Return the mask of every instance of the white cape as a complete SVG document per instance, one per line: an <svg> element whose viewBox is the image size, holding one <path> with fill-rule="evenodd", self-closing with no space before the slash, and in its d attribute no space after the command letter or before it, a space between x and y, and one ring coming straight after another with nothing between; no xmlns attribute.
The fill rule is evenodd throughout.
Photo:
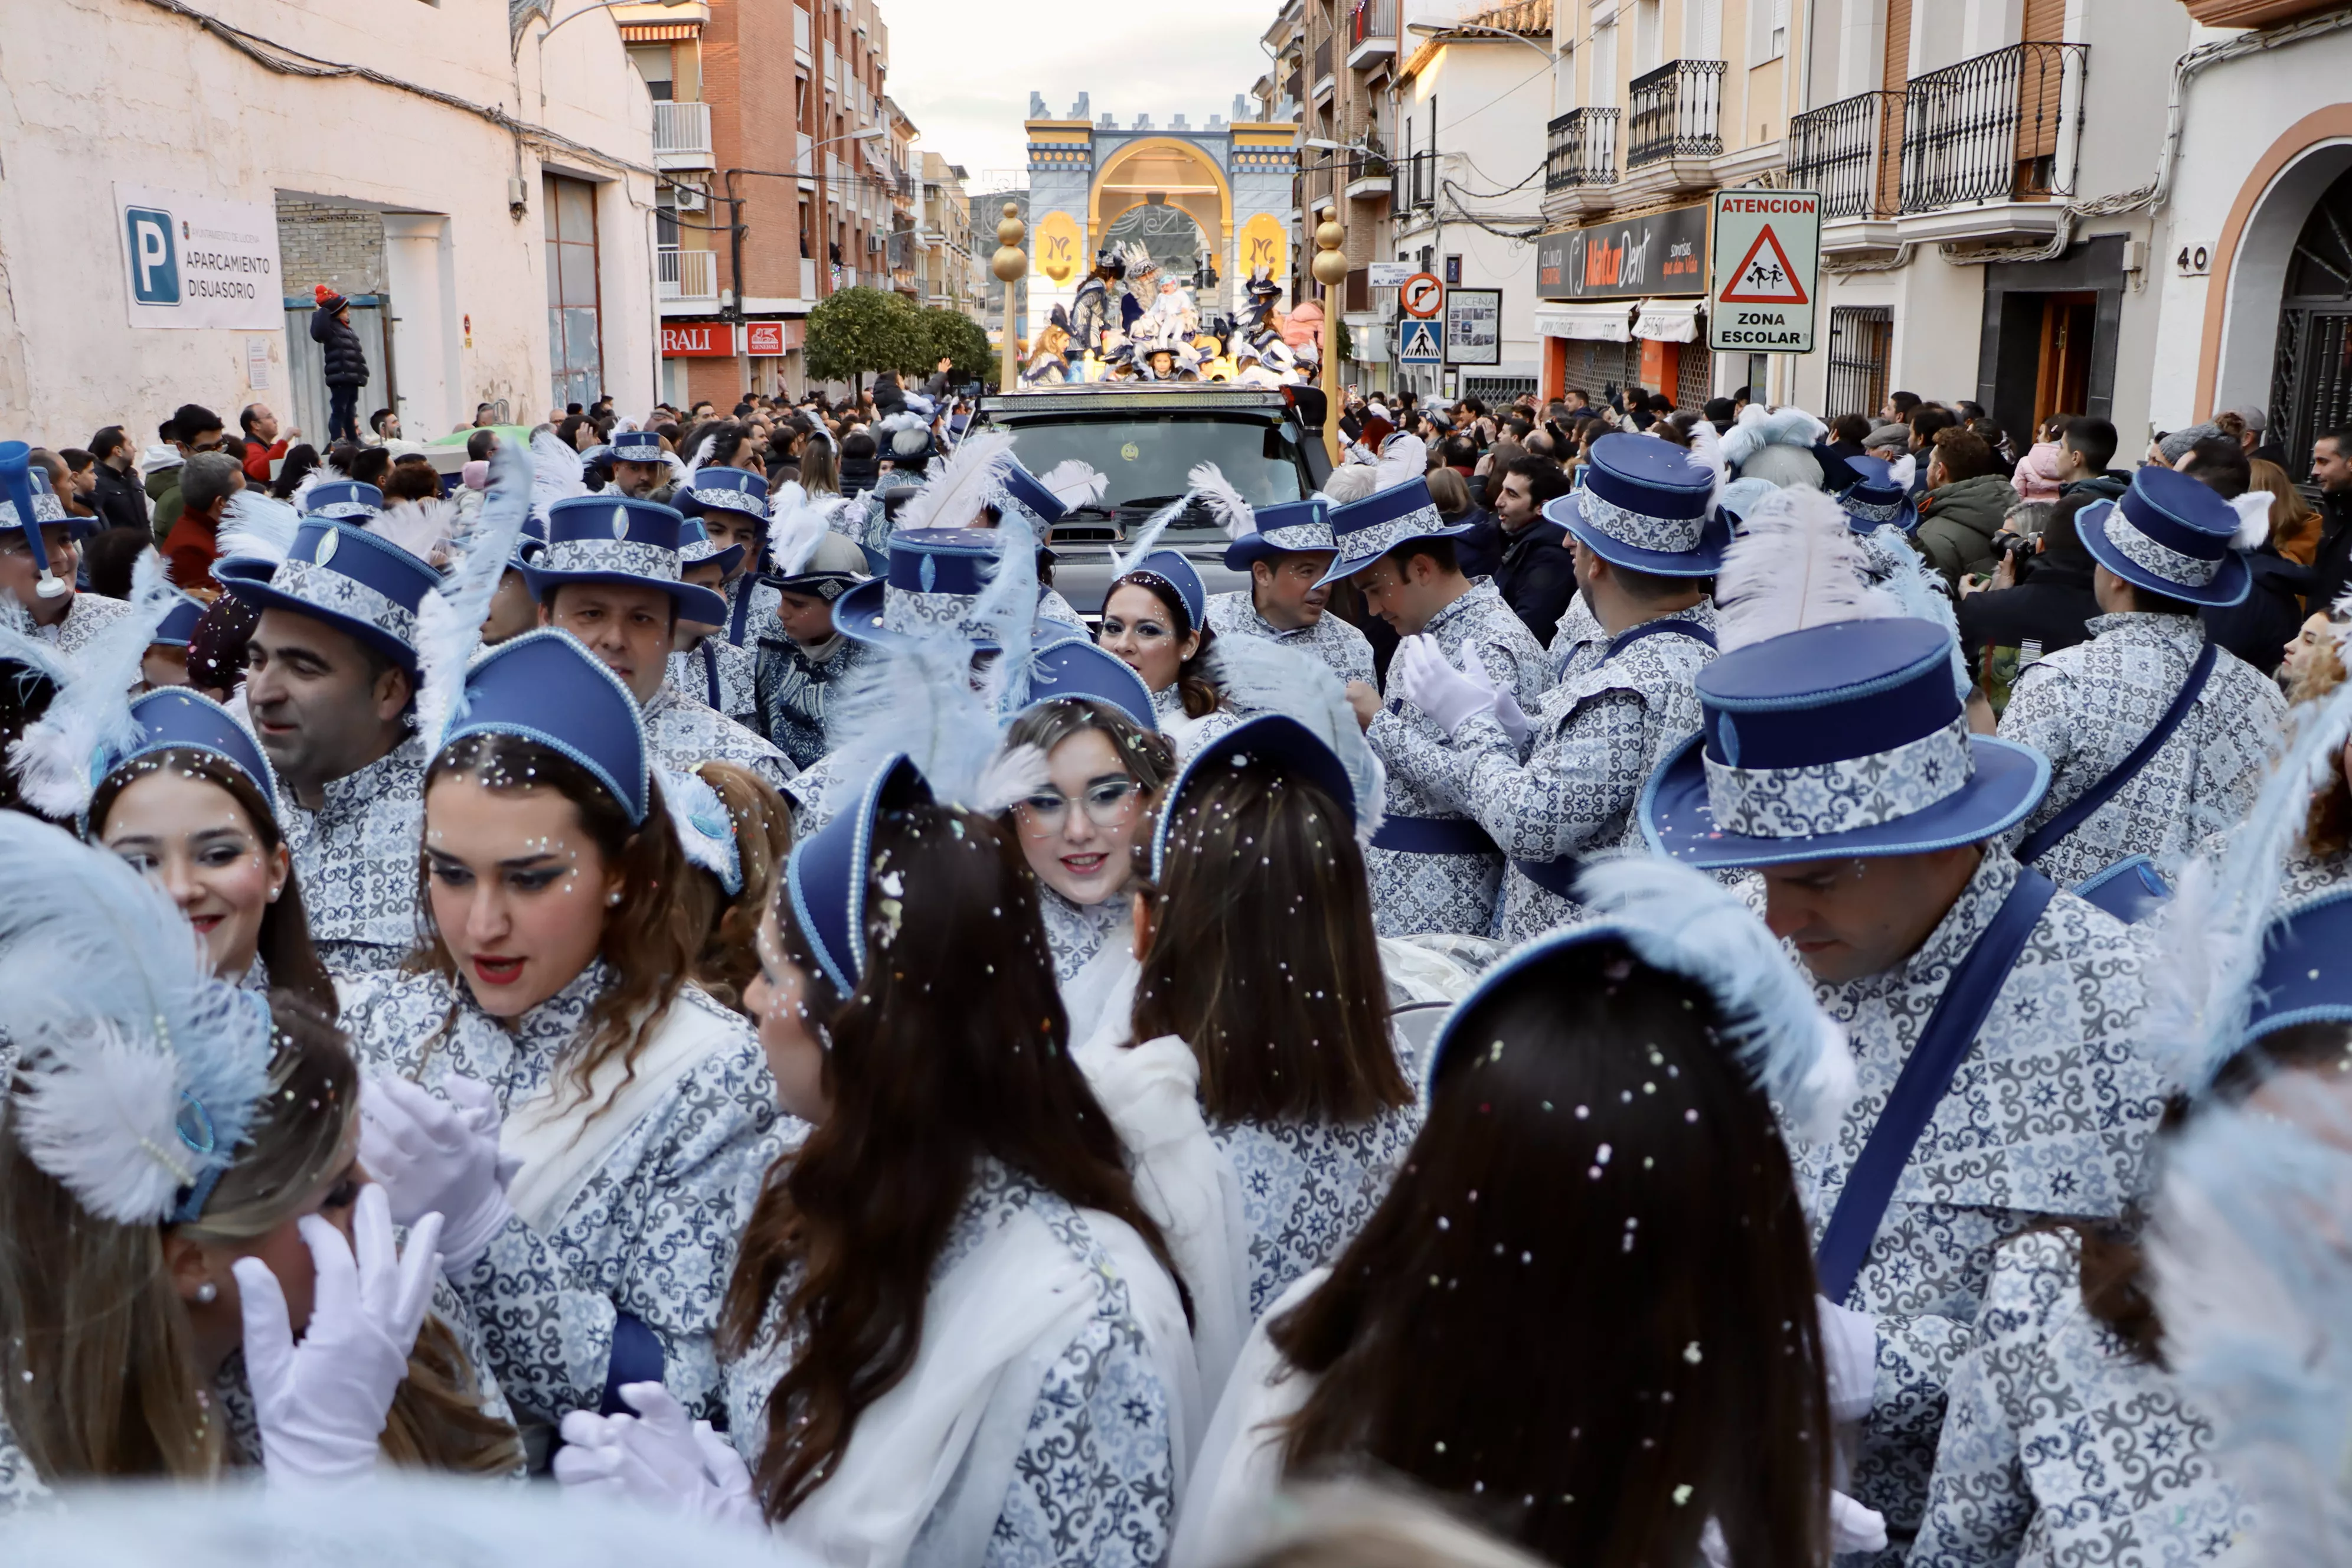
<svg viewBox="0 0 2352 1568"><path fill-rule="evenodd" d="M1328 1268L1318 1268L1301 1277L1273 1303L1248 1338L1211 1419L1194 1467L1194 1479L1181 1510L1166 1568L1203 1568L1244 1560L1274 1521L1270 1505L1282 1484L1280 1424L1297 1413L1314 1391L1318 1379L1291 1368L1269 1340L1265 1325L1303 1301L1328 1278Z"/></svg>

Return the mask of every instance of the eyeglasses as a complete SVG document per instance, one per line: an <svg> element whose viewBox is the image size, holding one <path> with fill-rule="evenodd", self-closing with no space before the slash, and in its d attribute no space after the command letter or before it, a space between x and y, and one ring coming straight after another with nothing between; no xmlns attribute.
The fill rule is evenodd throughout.
<svg viewBox="0 0 2352 1568"><path fill-rule="evenodd" d="M1016 804L1027 826L1045 834L1059 831L1066 822L1068 810L1074 805L1081 808L1094 826L1106 827L1118 826L1141 793L1131 778L1105 779L1088 786L1081 798L1075 801L1056 791L1042 791Z"/></svg>

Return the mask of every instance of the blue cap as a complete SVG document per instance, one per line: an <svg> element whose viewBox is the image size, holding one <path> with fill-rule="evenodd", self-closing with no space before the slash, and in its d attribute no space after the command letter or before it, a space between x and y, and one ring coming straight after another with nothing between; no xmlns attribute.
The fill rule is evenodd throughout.
<svg viewBox="0 0 2352 1568"><path fill-rule="evenodd" d="M1682 448L1654 437L1618 432L1593 442L1587 463L1579 469L1580 488L1544 505L1542 514L1610 563L1653 575L1710 577L1719 570L1730 536L1729 522L1714 507L1715 473Z"/></svg>
<svg viewBox="0 0 2352 1568"><path fill-rule="evenodd" d="M1186 792L1205 778L1254 763L1267 763L1316 785L1329 796L1352 830L1355 823L1355 787L1341 759L1319 737L1297 721L1281 714L1265 714L1244 721L1204 746L1187 762L1169 787L1159 811L1152 839L1152 876L1156 880L1164 873L1170 834L1178 818Z"/></svg>
<svg viewBox="0 0 2352 1568"><path fill-rule="evenodd" d="M659 465L665 462L660 436L655 431L640 429L615 433L609 444L610 456L614 460Z"/></svg>
<svg viewBox="0 0 2352 1568"><path fill-rule="evenodd" d="M140 758L172 749L194 750L220 758L246 777L273 812L278 808L273 774L255 737L225 707L198 692L185 687L169 687L145 692L132 699L128 706L139 736L124 750L102 753L93 763L92 775L101 780Z"/></svg>
<svg viewBox="0 0 2352 1568"><path fill-rule="evenodd" d="M760 474L734 468L705 467L692 474L690 485L681 485L674 493L674 501L687 516L697 516L703 510L715 509L748 513L765 522L769 508L769 490L766 479Z"/></svg>
<svg viewBox="0 0 2352 1568"><path fill-rule="evenodd" d="M2050 765L2039 752L2011 742L1972 734L1951 674L1951 635L1934 623L1903 617L1839 622L1790 633L1722 654L1696 675L1704 728L1662 763L1646 784L1639 805L1643 831L1652 849L1703 868L1751 866L1831 858L1911 855L1981 842L2028 816L2048 787Z"/></svg>
<svg viewBox="0 0 2352 1568"><path fill-rule="evenodd" d="M1003 551L1003 535L993 529L950 528L899 531L889 537L886 574L858 584L835 601L834 620L837 630L855 640L870 644L903 646L923 637L945 636L961 639L976 648L994 647L993 634L980 626L975 614Z"/></svg>
<svg viewBox="0 0 2352 1568"><path fill-rule="evenodd" d="M2338 888L2321 893L2277 915L2268 928L2263 964L2252 987L2246 1038L2249 1043L2300 1024L2352 1021L2352 965L2344 962L2344 953L2352 951L2352 888Z"/></svg>
<svg viewBox="0 0 2352 1568"><path fill-rule="evenodd" d="M229 594L262 611L283 609L314 618L368 643L414 677L416 673L416 615L425 595L439 586L443 578L430 564L388 541L340 519L310 515L299 523L286 560L279 563L255 557L228 557L215 563L214 574Z"/></svg>
<svg viewBox="0 0 2352 1568"><path fill-rule="evenodd" d="M184 592L178 595L160 623L151 639L151 646L159 645L185 647L191 644L194 631L206 607L204 602Z"/></svg>
<svg viewBox="0 0 2352 1568"><path fill-rule="evenodd" d="M2140 468L2120 500L2100 500L2082 509L2075 519L2076 531L2096 563L2135 587L2199 605L2226 606L2241 604L2250 593L2252 573L2243 552L2232 544L2241 521L2232 506L2200 479L2153 464Z"/></svg>
<svg viewBox="0 0 2352 1568"><path fill-rule="evenodd" d="M654 501L606 493L562 500L548 508L548 547L536 563L522 568L533 594L542 601L565 583L609 582L640 584L658 588L671 597L680 618L716 626L726 621L726 601L708 588L684 583L679 576L681 542L686 521L677 510Z"/></svg>
<svg viewBox="0 0 2352 1568"><path fill-rule="evenodd" d="M930 802L931 790L914 763L902 754L887 759L861 790L855 805L793 847L785 870L786 888L795 922L837 994L845 998L856 989L866 963L864 910L874 825L882 812Z"/></svg>
<svg viewBox="0 0 2352 1568"><path fill-rule="evenodd" d="M1191 623L1191 628L1196 631L1204 626L1207 597L1205 586L1196 568L1179 552L1165 549L1151 552L1121 576L1121 583L1139 574L1151 576L1166 583L1177 596Z"/></svg>
<svg viewBox="0 0 2352 1568"><path fill-rule="evenodd" d="M1424 479L1418 477L1361 500L1328 509L1327 514L1339 556L1321 581L1327 583L1360 572L1397 546L1415 538L1455 537L1470 531L1472 523L1447 524L1438 510Z"/></svg>
<svg viewBox="0 0 2352 1568"><path fill-rule="evenodd" d="M1333 552L1338 548L1330 525L1328 502L1318 497L1254 508L1255 531L1230 542L1223 558L1227 568L1245 571L1252 562L1294 552Z"/></svg>
<svg viewBox="0 0 2352 1568"><path fill-rule="evenodd" d="M1848 516L1849 525L1856 533L1868 533L1889 524L1908 534L1920 526L1916 503L1906 488L1895 484L1892 478L1892 465L1885 459L1864 455L1839 459L1853 475L1853 482L1835 491L1835 500Z"/></svg>
<svg viewBox="0 0 2352 1568"><path fill-rule="evenodd" d="M311 487L302 499L302 515L362 522L379 517L385 504L379 487L351 479L326 479Z"/></svg>
<svg viewBox="0 0 2352 1568"><path fill-rule="evenodd" d="M622 806L632 826L644 824L649 803L647 744L636 700L624 683L567 631L543 627L500 643L481 656L468 670L463 690L453 703L439 748L473 734L508 734L545 745L584 767Z"/></svg>
<svg viewBox="0 0 2352 1568"><path fill-rule="evenodd" d="M744 547L739 544L719 548L712 540L698 517L689 516L680 529L679 556L681 567L717 561L723 573L732 573L744 556Z"/></svg>
<svg viewBox="0 0 2352 1568"><path fill-rule="evenodd" d="M1026 709L1061 699L1094 699L1112 704L1147 731L1157 731L1158 720L1149 688L1130 666L1081 637L1066 637L1045 643L1034 650Z"/></svg>

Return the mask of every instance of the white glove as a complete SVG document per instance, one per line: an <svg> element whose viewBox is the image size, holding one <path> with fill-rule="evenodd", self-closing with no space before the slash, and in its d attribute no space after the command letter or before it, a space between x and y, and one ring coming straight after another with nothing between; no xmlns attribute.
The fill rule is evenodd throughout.
<svg viewBox="0 0 2352 1568"><path fill-rule="evenodd" d="M1831 1550L1833 1556L1851 1552L1883 1551L1888 1543L1882 1514L1868 1509L1843 1492L1832 1490L1830 1500ZM1711 1568L1736 1568L1718 1522L1710 1517L1704 1527L1700 1542L1703 1561Z"/></svg>
<svg viewBox="0 0 2352 1568"><path fill-rule="evenodd" d="M1869 1412L1874 1397L1877 1338L1874 1318L1817 1295L1819 1324L1830 1410L1833 1423L1843 1425L1862 1420Z"/></svg>
<svg viewBox="0 0 2352 1568"><path fill-rule="evenodd" d="M502 1131L502 1118L494 1091L486 1084L461 1074L450 1074L443 1082L444 1092L462 1121L478 1135L497 1145ZM496 1178L501 1192L507 1191L522 1165L522 1160L501 1150L497 1158Z"/></svg>
<svg viewBox="0 0 2352 1568"><path fill-rule="evenodd" d="M432 1296L437 1268L441 1216L427 1214L411 1226L406 1254L397 1253L387 1199L381 1186L364 1185L352 1212L354 1251L329 1222L314 1215L302 1217L299 1227L316 1268L311 1314L299 1346L293 1340L287 1304L277 1278L260 1258L240 1258L231 1266L240 1289L246 1364L260 1434L267 1475L276 1483L328 1483L366 1478L375 1469L379 1441L394 1395L408 1373L409 1357Z"/></svg>
<svg viewBox="0 0 2352 1568"><path fill-rule="evenodd" d="M604 1416L581 1410L566 1415L560 1427L564 1445L556 1454L552 1467L560 1483L752 1529L764 1529L764 1520L752 1495L749 1470L737 1451L705 1421L690 1421L682 1406L658 1382L623 1384L619 1396L640 1414Z"/></svg>
<svg viewBox="0 0 2352 1568"><path fill-rule="evenodd" d="M446 1220L442 1243L445 1269L454 1278L468 1271L512 1215L500 1177L496 1103L485 1086L454 1074L446 1081L447 1101L415 1083L391 1077L370 1077L362 1094L361 1163L388 1194L394 1221L410 1225L422 1214L439 1212Z"/></svg>
<svg viewBox="0 0 2352 1568"><path fill-rule="evenodd" d="M1391 664L1390 676L1391 690L1429 716L1451 736L1471 717L1495 710L1494 687L1454 668L1433 638L1423 633L1403 640Z"/></svg>

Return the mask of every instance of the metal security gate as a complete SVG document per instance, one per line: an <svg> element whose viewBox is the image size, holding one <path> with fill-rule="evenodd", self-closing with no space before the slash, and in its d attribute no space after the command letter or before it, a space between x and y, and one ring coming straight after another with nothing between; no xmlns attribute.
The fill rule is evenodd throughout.
<svg viewBox="0 0 2352 1568"><path fill-rule="evenodd" d="M2278 332L2269 414L2271 437L2283 444L2294 479L2305 479L2314 440L2352 424L2352 174L2346 174L2324 191L2299 235L2290 260Z"/></svg>
<svg viewBox="0 0 2352 1568"><path fill-rule="evenodd" d="M1823 416L1832 419L1846 414L1860 414L1875 421L1886 399L1891 362L1892 307L1867 306L1832 308L1828 383Z"/></svg>
<svg viewBox="0 0 2352 1568"><path fill-rule="evenodd" d="M1506 406L1521 395L1538 393L1538 379L1530 376L1474 375L1465 372L1459 378L1459 396L1477 398L1491 407Z"/></svg>

